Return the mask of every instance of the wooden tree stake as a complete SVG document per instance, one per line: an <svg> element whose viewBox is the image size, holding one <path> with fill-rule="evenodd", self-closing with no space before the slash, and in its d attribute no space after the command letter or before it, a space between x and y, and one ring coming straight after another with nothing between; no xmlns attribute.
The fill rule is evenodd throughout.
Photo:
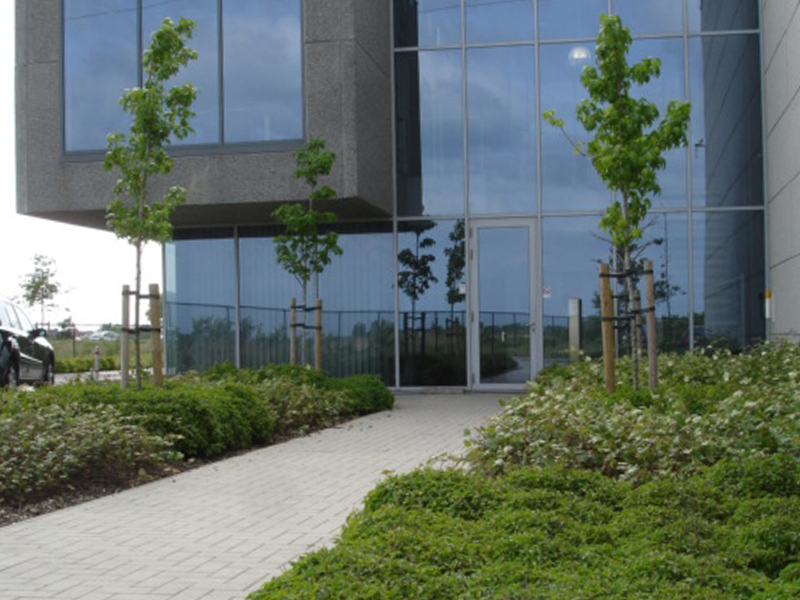
<svg viewBox="0 0 800 600"><path fill-rule="evenodd" d="M316 298L315 315L315 367L317 371L322 372L322 299Z"/></svg>
<svg viewBox="0 0 800 600"><path fill-rule="evenodd" d="M599 266L600 278L600 291L602 328L602 338L604 365L604 375L607 393L614 393L616 388L615 378L614 320L613 309L613 305L610 282L610 270L608 264L602 263Z"/></svg>
<svg viewBox="0 0 800 600"><path fill-rule="evenodd" d="M122 293L122 324L120 342L121 340L120 353L120 364L121 388L126 389L129 384L130 362L129 335L130 337L130 303L129 299L130 295L130 286L123 284Z"/></svg>
<svg viewBox="0 0 800 600"><path fill-rule="evenodd" d="M154 383L156 387L163 387L163 352L161 322L161 301L158 284L150 284L149 289L150 315L150 321L151 329L150 334L152 357L152 364Z"/></svg>
<svg viewBox="0 0 800 600"><path fill-rule="evenodd" d="M292 298L291 302L290 317L290 329L289 352L289 362L293 365L297 363L296 331L297 329L296 308L296 298Z"/></svg>
<svg viewBox="0 0 800 600"><path fill-rule="evenodd" d="M652 261L644 260L645 281L646 318L647 330L648 361L649 371L649 389L653 392L656 388L658 383L657 364L657 331L655 309L655 295L653 265Z"/></svg>

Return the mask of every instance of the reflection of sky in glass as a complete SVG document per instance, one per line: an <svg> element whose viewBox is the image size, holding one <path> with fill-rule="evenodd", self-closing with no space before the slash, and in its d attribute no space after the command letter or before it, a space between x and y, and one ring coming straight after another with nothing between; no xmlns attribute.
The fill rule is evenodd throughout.
<svg viewBox="0 0 800 600"><path fill-rule="evenodd" d="M239 0L223 4L225 128L225 142L271 141L303 138L303 123L300 4L297 0L274 0L266 4L260 0Z"/></svg>
<svg viewBox="0 0 800 600"><path fill-rule="evenodd" d="M683 12L682 8L683 0L612 0L612 9L613 13L620 16L623 24L629 28L632 35L679 33L683 32Z"/></svg>
<svg viewBox="0 0 800 600"><path fill-rule="evenodd" d="M423 214L461 214L464 209L463 163L462 82L461 55L459 51L432 51L419 53L420 111Z"/></svg>
<svg viewBox="0 0 800 600"><path fill-rule="evenodd" d="M470 211L475 214L500 213L530 213L536 211L535 90L534 79L534 50L529 45L516 47L469 49L467 59L468 104L469 180Z"/></svg>
<svg viewBox="0 0 800 600"><path fill-rule="evenodd" d="M192 108L196 115L192 122L195 132L184 140L173 143L191 144L214 143L219 142L218 49L217 0L174 0L167 5L161 0L146 0L142 3L143 9L143 29L145 41L149 39L149 33L159 28L163 19L168 16L176 23L181 16L193 20L196 25L193 37L188 43L198 54L198 59L189 63L170 83L177 86L190 81L199 91Z"/></svg>
<svg viewBox="0 0 800 600"><path fill-rule="evenodd" d="M538 6L539 32L541 39L566 39L580 37L596 37L599 29L599 14L608 12L607 0L539 0Z"/></svg>
<svg viewBox="0 0 800 600"><path fill-rule="evenodd" d="M600 216L580 217L546 218L543 222L543 268L544 276L543 285L550 288L550 297L544 300L544 316L568 316L568 300L573 297L582 299L584 315L597 314L592 302L599 289L598 263L611 261L611 247L608 234L598 228ZM688 227L686 214L661 214L648 215L642 243L641 257L653 261L656 280L670 285L671 293L667 304L666 296L656 304L658 317L688 315L689 284L688 279Z"/></svg>
<svg viewBox="0 0 800 600"><path fill-rule="evenodd" d="M516 312L529 314L530 302L529 227L492 227L478 229L479 277L479 312Z"/></svg>
<svg viewBox="0 0 800 600"><path fill-rule="evenodd" d="M673 100L686 100L685 89L683 39L663 39L661 40L636 40L631 46L628 61L632 65L647 57L656 57L661 59L661 75L643 87L635 86L631 89L631 97L644 97L657 105L661 117L656 123L665 116L668 103ZM653 207L668 207L685 206L687 202L686 161L686 148L678 148L663 154L667 164L665 169L657 173L658 182L662 190L661 195L652 199Z"/></svg>
<svg viewBox="0 0 800 600"><path fill-rule="evenodd" d="M561 131L542 121L542 165L543 211L574 210L578 209L589 210L603 209L609 203L609 194L605 186L596 173L588 157L575 154L571 144ZM594 64L593 54L595 45L577 44L542 45L540 51L541 111L555 110L557 117L565 121L565 131L574 141L585 142L590 139L576 117L576 106L588 95L580 80L583 65ZM590 58L582 61L579 57L588 52Z"/></svg>
<svg viewBox="0 0 800 600"><path fill-rule="evenodd" d="M129 118L119 105L119 100L125 89L136 85L137 21L135 0L115 0L99 4L91 0L65 0L64 5L64 19L65 53L64 58L65 128L66 150L71 151L104 149L106 145L106 137L111 131L127 131Z"/></svg>
<svg viewBox="0 0 800 600"><path fill-rule="evenodd" d="M461 0L396 0L394 4L395 22L395 40L396 46L401 47L417 46L422 47L432 47L461 44Z"/></svg>
<svg viewBox="0 0 800 600"><path fill-rule="evenodd" d="M534 15L533 0L466 0L466 35L467 43L518 41L532 40L534 36Z"/></svg>

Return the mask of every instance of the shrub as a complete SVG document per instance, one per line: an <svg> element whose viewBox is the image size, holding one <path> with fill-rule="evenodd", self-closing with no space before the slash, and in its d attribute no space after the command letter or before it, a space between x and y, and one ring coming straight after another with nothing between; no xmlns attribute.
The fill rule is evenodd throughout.
<svg viewBox="0 0 800 600"><path fill-rule="evenodd" d="M339 379L335 378L327 378L326 385L329 389L340 390L347 396L350 409L355 414L362 415L392 409L394 402L394 397L379 376L362 374Z"/></svg>
<svg viewBox="0 0 800 600"><path fill-rule="evenodd" d="M525 395L508 401L500 415L488 422L471 441L470 463L488 472L500 472L514 465L554 465L591 469L637 483L682 472L690 473L725 458L739 460L764 454L800 454L800 396L796 382L800 376L800 349L787 343L760 347L747 355L734 355L723 350L710 355L660 356L661 385L654 394L623 388L611 396L603 390L601 362L587 360L577 365L548 371ZM626 360L620 362L621 380L631 364Z"/></svg>
<svg viewBox="0 0 800 600"><path fill-rule="evenodd" d="M243 385L225 382L200 384L188 381L166 382L163 388L145 384L140 392L132 388L122 390L119 385L75 384L41 390L40 396L50 396L54 401L101 406L113 406L124 415L134 417L152 434L171 437L174 441L175 448L189 458L213 458L225 452L245 449L269 441L272 425L269 411L253 390Z"/></svg>
<svg viewBox="0 0 800 600"><path fill-rule="evenodd" d="M57 492L94 484L119 485L144 478L179 460L180 456L167 438L149 433L135 418L125 416L113 406L93 406L74 403L34 405L26 398L5 394L0 415L0 504L36 500Z"/></svg>

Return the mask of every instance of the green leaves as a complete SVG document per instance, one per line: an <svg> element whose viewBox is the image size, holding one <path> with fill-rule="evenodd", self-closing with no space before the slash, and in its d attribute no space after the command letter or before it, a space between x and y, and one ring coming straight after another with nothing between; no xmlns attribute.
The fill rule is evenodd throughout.
<svg viewBox="0 0 800 600"><path fill-rule="evenodd" d="M183 139L192 132L190 120L194 115L190 108L198 93L198 89L188 83L167 89L167 82L192 60L196 59L197 53L187 45L195 27L194 22L183 18L177 24L167 18L160 29L153 33L150 46L143 54L145 77L144 85L126 90L120 101L121 107L132 116L130 134L112 132L107 139L108 150L104 162L105 171L119 170L120 175L112 190L116 198L107 207L107 225L121 238L135 244L145 241L168 242L172 233L170 215L185 199L186 191L180 187L172 187L161 201L150 202L147 193L150 176L169 174L172 169L172 161L163 147L173 138Z"/></svg>
<svg viewBox="0 0 800 600"><path fill-rule="evenodd" d="M319 211L299 204L286 204L273 211L272 216L287 228L284 235L274 237L278 263L289 273L295 277L304 290L312 275L322 273L334 256L340 256L343 252L338 243L338 234L332 230L321 232L321 227L335 223L337 219L335 213ZM329 174L335 159L335 154L325 150L325 141L314 137L304 147L295 152L297 163L296 177L306 182L312 189L310 193L310 202L330 200L336 197L336 192L327 185L317 187L319 177Z"/></svg>
<svg viewBox="0 0 800 600"><path fill-rule="evenodd" d="M576 108L577 118L587 132L595 135L585 148L595 170L610 190L618 192L618 197L608 208L599 225L609 233L615 246L625 249L642 236L641 224L650 208L651 198L661 192L656 173L666 167L663 152L687 143L686 135L690 110L688 102L671 101L662 121L656 105L648 100L631 96L631 87L644 85L660 75L661 61L657 58L646 58L633 66L628 65L627 56L632 40L630 33L617 16L601 15L601 25L596 49L597 67L585 67L580 78L589 95ZM564 120L556 118L554 111L546 111L543 115L545 122L564 131ZM573 142L573 146L578 152L579 146Z"/></svg>

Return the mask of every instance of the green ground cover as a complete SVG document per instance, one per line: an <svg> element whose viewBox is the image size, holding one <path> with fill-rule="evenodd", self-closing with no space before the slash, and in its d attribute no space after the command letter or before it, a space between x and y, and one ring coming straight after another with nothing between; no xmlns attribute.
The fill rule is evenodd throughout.
<svg viewBox="0 0 800 600"><path fill-rule="evenodd" d="M584 599L784 599L800 597L800 393L800 348L778 343L738 356L723 351L661 357L662 384L655 394L622 389L610 397L603 389L601 365L593 360L545 371L527 393L508 402L500 414L471 436L468 458L455 470L422 469L407 475L390 477L368 495L363 511L351 516L336 546L303 557L293 568L252 595L253 600L304 599ZM626 380L631 365L624 361L619 368L620 380Z"/></svg>

